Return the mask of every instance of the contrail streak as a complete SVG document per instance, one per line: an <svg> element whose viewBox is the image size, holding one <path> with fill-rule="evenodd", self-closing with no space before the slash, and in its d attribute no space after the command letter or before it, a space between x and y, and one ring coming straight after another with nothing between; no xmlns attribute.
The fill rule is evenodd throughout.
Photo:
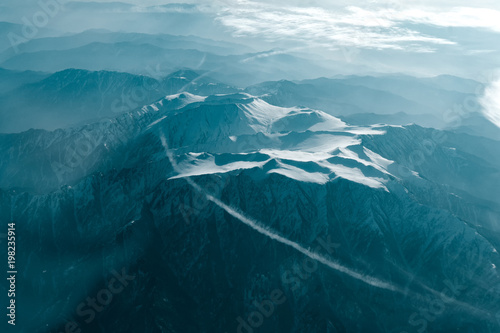
<svg viewBox="0 0 500 333"><path fill-rule="evenodd" d="M207 200L212 202L232 216L261 234L281 243L291 247L312 259L317 261L335 270L343 273L353 278L375 287L401 293L405 292L391 284L369 276L364 275L332 261L323 256L313 252L294 242L280 235L275 231L261 223L247 217L233 208L223 203L223 202L209 194L204 190L189 177L184 177L188 183L198 191L206 196ZM169 150L165 136L161 132L160 134L162 144L166 151L166 153L175 171L179 172L177 164Z"/></svg>

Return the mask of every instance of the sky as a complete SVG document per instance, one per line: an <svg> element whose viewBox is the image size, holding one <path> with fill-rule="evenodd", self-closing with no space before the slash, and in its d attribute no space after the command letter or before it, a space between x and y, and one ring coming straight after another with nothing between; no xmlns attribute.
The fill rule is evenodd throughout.
<svg viewBox="0 0 500 333"><path fill-rule="evenodd" d="M467 1L463 0L421 0L411 1L389 0L365 0L359 1L333 0L201 0L195 1L121 0L129 6L110 1L94 0L81 0L79 5L67 6L50 18L46 28L53 34L74 33L93 28L133 32L196 35L207 38L237 42L251 47L258 52L267 51L297 54L322 63L326 68L330 64L345 64L345 68L354 74L365 73L403 73L418 76L432 76L442 74L449 74L476 79L487 84L488 89L482 102L492 113L488 117L500 127L500 82L498 74L500 67L500 1L494 0ZM24 18L30 19L43 8L39 3L50 3L57 0L2 0L0 7L0 21L22 24ZM176 3L190 4L195 6L163 6Z"/></svg>
<svg viewBox="0 0 500 333"><path fill-rule="evenodd" d="M463 0L426 0L410 1L388 0L338 1L324 0L279 0L270 2L257 0L218 0L210 1L187 2L201 5L206 11L214 13L214 21L223 26L232 37L261 41L293 50L306 50L321 55L326 59L339 59L335 52L342 54L341 60L348 62L358 62L364 65L373 65L387 71L408 71L412 74L431 75L446 73L459 74L486 82L485 94L481 99L484 114L491 122L500 128L500 78L498 74L500 54L500 1L494 0L467 1ZM141 6L152 6L165 3L157 0L126 1ZM381 55L393 59L390 65L385 60L380 61ZM419 68L419 60L424 63Z"/></svg>
<svg viewBox="0 0 500 333"><path fill-rule="evenodd" d="M358 62L363 65L373 64L377 67L397 71L404 67L425 76L434 74L437 67L441 67L443 72L454 70L459 74L470 77L497 67L496 61L500 51L500 2L488 0L473 1L421 0L414 1L378 0L349 1L343 0L277 0L273 1L253 0L201 0L195 1L121 0L133 6L110 6L103 10L94 4L114 2L98 0L80 0L87 3L87 7L83 6L72 7L51 19L47 27L66 32L75 32L92 28L101 28L113 30L136 30L140 32L184 34L193 34L208 38L235 41L247 44L260 52L271 48L305 52L336 61ZM3 0L1 5L0 20L21 24L24 17L28 18L41 9L40 2L49 3L57 0ZM197 11L199 15L185 22L184 27L158 25L144 15L166 14L174 10ZM182 3L197 5L186 9L161 6L160 5ZM393 63L391 67L379 62L381 55L390 57ZM140 24L130 24L134 13L143 14ZM425 71L424 64L435 64ZM473 68L458 70L466 66Z"/></svg>
<svg viewBox="0 0 500 333"><path fill-rule="evenodd" d="M472 54L490 53L498 50L496 45L475 42L468 45L455 36L449 36L444 32L428 31L434 29L473 29L480 38L481 33L488 33L500 34L500 2L487 0L475 1L422 0L418 1L378 0L349 1L343 0L286 0L267 1L255 0L201 0L195 1L121 0L135 6L126 10L142 12L166 11L158 5L180 2L198 5L198 9L214 17L214 23L224 28L231 37L255 39L279 45L295 43L299 46L335 50L342 48L356 48L374 50L396 50L415 53L429 53L463 46L465 52ZM28 16L38 7L38 0L3 0L2 5L6 7L17 7L23 9L16 12L12 21L20 23L23 12ZM82 2L113 2L99 0L95 1L83 0ZM55 0L39 0L46 3Z"/></svg>

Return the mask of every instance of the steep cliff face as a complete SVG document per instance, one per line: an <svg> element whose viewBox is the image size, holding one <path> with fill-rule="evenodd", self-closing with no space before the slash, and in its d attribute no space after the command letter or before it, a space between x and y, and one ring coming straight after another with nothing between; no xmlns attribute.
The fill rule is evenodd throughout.
<svg viewBox="0 0 500 333"><path fill-rule="evenodd" d="M14 220L21 236L18 241L20 321L24 332L61 332L72 321L84 332L418 332L428 331L493 332L499 331L500 279L496 268L500 265L498 253L500 208L497 196L500 166L495 141L417 127L353 127L321 111L298 107L284 108L269 105L258 98L242 93L204 97L185 93L169 97L118 118L83 127L52 132L32 131L0 137L0 200L2 225ZM111 279L122 282L123 288L104 306L93 308L88 299L103 297ZM67 152L83 152L82 138L95 143L78 156ZM52 166L55 161L68 167L59 173Z"/></svg>

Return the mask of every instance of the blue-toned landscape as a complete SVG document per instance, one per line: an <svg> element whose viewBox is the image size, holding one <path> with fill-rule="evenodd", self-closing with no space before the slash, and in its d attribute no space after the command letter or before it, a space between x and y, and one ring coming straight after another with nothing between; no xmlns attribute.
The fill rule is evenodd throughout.
<svg viewBox="0 0 500 333"><path fill-rule="evenodd" d="M52 333L192 333L324 332L413 333L435 332L500 333L500 111L500 5L493 1L342 1L283 1L237 0L174 2L155 0L122 2L49 0L4 0L0 5L0 249L0 303L3 309L1 332Z"/></svg>

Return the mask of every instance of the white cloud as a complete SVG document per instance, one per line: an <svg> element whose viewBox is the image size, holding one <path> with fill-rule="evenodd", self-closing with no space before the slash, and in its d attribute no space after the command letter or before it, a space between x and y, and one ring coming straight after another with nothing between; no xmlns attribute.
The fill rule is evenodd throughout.
<svg viewBox="0 0 500 333"><path fill-rule="evenodd" d="M428 52L433 49L427 45L449 45L455 43L444 39L425 35L410 29L398 26L394 20L379 13L366 11L357 7L349 7L343 12L326 10L321 8L283 7L247 1L240 1L236 7L228 8L222 12L218 20L224 25L233 29L235 36L247 36L260 37L269 41L284 40L300 41L316 45L322 45L335 50L340 47L356 47L378 49L386 49L405 50L419 52Z"/></svg>
<svg viewBox="0 0 500 333"><path fill-rule="evenodd" d="M394 9L384 9L372 14L376 16L381 16L393 22L409 22L434 25L444 27L462 27L483 28L500 33L500 11L487 8L455 7L443 10L436 8L429 7L427 8L416 8L400 10Z"/></svg>
<svg viewBox="0 0 500 333"><path fill-rule="evenodd" d="M500 128L500 77L496 77L498 78L488 86L485 90L484 94L480 100L481 106L482 104L483 109L482 111L486 118L490 121L495 125Z"/></svg>
<svg viewBox="0 0 500 333"><path fill-rule="evenodd" d="M500 33L500 11L486 8L452 7L424 7L414 8L396 2L386 3L374 2L364 7L348 5L343 7L307 7L295 5L279 5L245 0L223 1L224 9L217 20L232 30L235 36L246 36L262 38L268 41L297 41L316 46L320 45L332 49L347 47L355 47L373 49L389 49L416 52L433 52L437 46L456 44L450 40L421 33L414 28L408 28L413 24L420 24L444 27L464 27L483 28Z"/></svg>

